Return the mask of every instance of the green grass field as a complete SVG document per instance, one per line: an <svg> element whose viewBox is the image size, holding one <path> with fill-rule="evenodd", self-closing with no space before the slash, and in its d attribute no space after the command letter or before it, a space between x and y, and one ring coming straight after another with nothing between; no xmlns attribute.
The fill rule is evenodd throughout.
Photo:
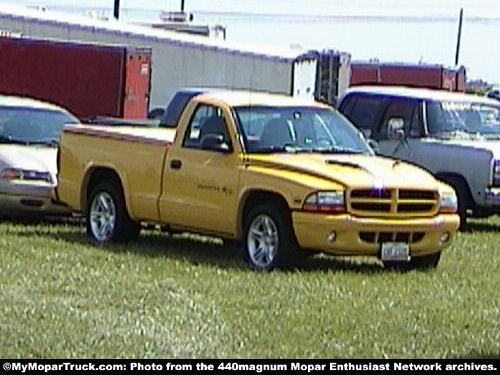
<svg viewBox="0 0 500 375"><path fill-rule="evenodd" d="M255 273L247 269L238 250L216 240L193 236L168 236L152 231L143 233L138 242L125 246L95 247L88 244L81 225L0 223L0 357L5 358L326 358L500 358L500 218L472 222L472 231L459 233L451 248L446 250L437 269L429 272L414 271L402 274L384 270L376 260L368 258L338 258L319 256L309 259L300 270L289 272Z"/></svg>

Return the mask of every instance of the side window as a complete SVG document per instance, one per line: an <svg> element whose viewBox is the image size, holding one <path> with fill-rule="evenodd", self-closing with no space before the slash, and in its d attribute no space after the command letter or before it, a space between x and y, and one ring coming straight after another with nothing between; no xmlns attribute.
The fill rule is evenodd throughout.
<svg viewBox="0 0 500 375"><path fill-rule="evenodd" d="M183 143L183 147L201 149L203 138L209 135L216 135L220 136L223 142L229 143L229 137L223 113L221 109L217 107L209 105L199 105L192 116L184 137Z"/></svg>
<svg viewBox="0 0 500 375"><path fill-rule="evenodd" d="M355 126L365 134L365 136L370 137L374 125L381 105L381 100L378 98L367 96L361 96L356 99L351 111L346 116Z"/></svg>
<svg viewBox="0 0 500 375"><path fill-rule="evenodd" d="M407 134L408 134L410 138L419 138L423 136L424 135L423 122L423 106L422 102L416 103L416 107L414 111L412 120L411 121L410 128Z"/></svg>
<svg viewBox="0 0 500 375"><path fill-rule="evenodd" d="M345 115L346 117L350 116L351 112L356 101L356 96L354 95L350 95L345 98L342 102L339 108L339 111Z"/></svg>
<svg viewBox="0 0 500 375"><path fill-rule="evenodd" d="M419 117L417 112L418 102L410 100L402 99L392 99L387 106L383 116L381 124L379 130L376 135L376 139L381 140L386 140L388 137L388 123L390 119L395 117L403 119L404 125L405 134L410 134L410 130L412 127L412 122L418 121Z"/></svg>

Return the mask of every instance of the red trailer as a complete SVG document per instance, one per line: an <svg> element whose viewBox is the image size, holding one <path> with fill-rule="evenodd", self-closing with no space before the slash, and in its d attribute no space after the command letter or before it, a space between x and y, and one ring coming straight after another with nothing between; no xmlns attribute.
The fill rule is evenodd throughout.
<svg viewBox="0 0 500 375"><path fill-rule="evenodd" d="M351 76L350 85L355 86L372 84L381 85L398 85L442 89L450 91L465 91L465 67L453 68L447 68L441 65L425 64L384 63L376 62L351 62Z"/></svg>
<svg viewBox="0 0 500 375"><path fill-rule="evenodd" d="M17 37L0 37L0 93L14 95L31 97L55 103L66 108L82 120L96 116L104 116L134 118L146 118L148 113L151 70L151 49L114 45L108 45Z"/></svg>

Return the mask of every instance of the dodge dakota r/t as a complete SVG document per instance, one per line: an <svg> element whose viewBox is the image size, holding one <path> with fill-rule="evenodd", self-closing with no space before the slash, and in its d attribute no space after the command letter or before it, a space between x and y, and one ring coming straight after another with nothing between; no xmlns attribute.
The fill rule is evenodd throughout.
<svg viewBox="0 0 500 375"><path fill-rule="evenodd" d="M403 162L376 156L359 131L332 107L309 100L267 93L208 89L194 91L180 113L175 127L129 127L95 125L65 126L61 139L58 157L59 169L58 199L73 209L85 214L87 233L93 243L125 242L138 236L141 223L155 223L174 230L183 230L212 235L241 242L245 260L252 269L265 271L296 265L304 254L322 252L334 255L365 255L378 257L385 265L404 269L436 267L443 249L449 246L459 225L455 191L421 168Z"/></svg>

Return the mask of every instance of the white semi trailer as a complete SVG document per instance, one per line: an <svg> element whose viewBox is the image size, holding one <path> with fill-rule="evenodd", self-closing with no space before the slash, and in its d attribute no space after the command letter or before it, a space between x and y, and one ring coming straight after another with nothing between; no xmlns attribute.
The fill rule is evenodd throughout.
<svg viewBox="0 0 500 375"><path fill-rule="evenodd" d="M150 108L163 107L176 90L183 87L220 87L240 89L248 89L312 97L334 105L338 96L347 89L350 79L350 57L348 53L330 50L320 51L307 51L294 48L265 48L233 43L227 41L126 23L114 20L102 20L79 16L6 6L0 6L0 28L3 32L19 34L25 37L58 39L68 41L80 41L97 43L126 45L134 47L150 47L152 51L152 71Z"/></svg>

